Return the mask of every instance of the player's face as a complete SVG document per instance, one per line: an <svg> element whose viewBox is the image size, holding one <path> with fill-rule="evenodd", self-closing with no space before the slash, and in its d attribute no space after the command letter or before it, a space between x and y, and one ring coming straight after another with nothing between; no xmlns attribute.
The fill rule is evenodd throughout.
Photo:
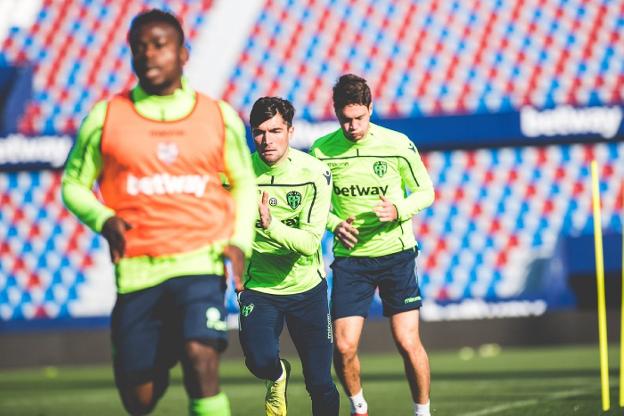
<svg viewBox="0 0 624 416"><path fill-rule="evenodd" d="M277 163L285 157L287 153L289 142L294 130L293 126L289 127L280 114L278 113L270 119L266 120L258 126L252 126L252 133L257 152L263 161L269 165L273 165Z"/></svg>
<svg viewBox="0 0 624 416"><path fill-rule="evenodd" d="M179 42L179 38L175 28L164 22L152 22L141 26L131 41L131 48L133 56L132 61L133 67L142 88L150 94L161 95L171 95L176 89L181 87L182 68L188 59L188 51Z"/></svg>
<svg viewBox="0 0 624 416"><path fill-rule="evenodd" d="M336 110L336 115L343 131L346 137L351 140L356 141L365 137L368 131L370 121L370 117L372 113L372 104L368 106L360 104L349 104L340 110Z"/></svg>

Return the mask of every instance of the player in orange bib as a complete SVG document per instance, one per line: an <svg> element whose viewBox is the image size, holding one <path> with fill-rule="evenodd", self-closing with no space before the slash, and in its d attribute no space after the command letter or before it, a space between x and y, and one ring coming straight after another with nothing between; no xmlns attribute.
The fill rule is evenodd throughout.
<svg viewBox="0 0 624 416"><path fill-rule="evenodd" d="M150 413L167 388L170 367L181 361L191 415L230 415L229 401L219 387L218 373L219 355L227 346L224 295L226 286L224 258L230 260L234 283L240 290L244 258L251 253L256 207L247 201L255 200L256 186L242 122L231 106L193 91L181 72L188 57L181 25L174 15L152 9L135 17L128 33L133 67L138 79L137 86L95 106L83 122L68 161L62 183L63 198L68 208L84 223L107 240L115 270L118 295L111 321L115 380L125 409L134 415ZM220 174L225 174L231 187L227 191L222 185ZM97 180L102 197L99 201L92 189Z"/></svg>

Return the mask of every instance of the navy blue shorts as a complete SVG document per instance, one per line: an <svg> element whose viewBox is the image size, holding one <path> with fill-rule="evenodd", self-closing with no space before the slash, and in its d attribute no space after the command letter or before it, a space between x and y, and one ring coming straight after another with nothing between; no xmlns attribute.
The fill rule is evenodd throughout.
<svg viewBox="0 0 624 416"><path fill-rule="evenodd" d="M421 308L421 297L415 270L415 259L418 251L414 248L392 254L378 257L336 257L331 266L333 273L333 282L331 302L333 319L354 316L361 316L366 318L376 289L379 288L379 292L382 302L384 316L389 316L406 311Z"/></svg>
<svg viewBox="0 0 624 416"><path fill-rule="evenodd" d="M185 341L196 340L214 347L217 351L223 351L227 345L226 313L224 303L224 296L226 285L224 277L215 275L196 275L172 278L154 287L127 294L119 294L112 313L111 324L111 331L115 377L118 386L142 384L165 374L179 360Z"/></svg>

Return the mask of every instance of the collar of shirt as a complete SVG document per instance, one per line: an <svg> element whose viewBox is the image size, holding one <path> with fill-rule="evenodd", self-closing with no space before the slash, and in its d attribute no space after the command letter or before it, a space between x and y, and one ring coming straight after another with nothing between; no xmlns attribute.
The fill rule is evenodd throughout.
<svg viewBox="0 0 624 416"><path fill-rule="evenodd" d="M269 165L265 163L259 155L257 151L253 153L252 158L255 172L257 177L264 174L272 176L280 175L286 173L291 166L291 157L290 146L287 150L287 153L284 158L274 165Z"/></svg>
<svg viewBox="0 0 624 416"><path fill-rule="evenodd" d="M355 148L359 148L364 147L372 143L375 139L375 126L370 122L369 128L366 134L362 139L355 141L349 139L345 136L344 131L340 130L340 137L346 142Z"/></svg>
<svg viewBox="0 0 624 416"><path fill-rule="evenodd" d="M147 118L162 121L172 121L186 117L194 109L196 98L196 93L190 86L185 76L181 78L182 87L175 90L173 94L162 96L148 94L137 84L131 92L135 107L138 113Z"/></svg>

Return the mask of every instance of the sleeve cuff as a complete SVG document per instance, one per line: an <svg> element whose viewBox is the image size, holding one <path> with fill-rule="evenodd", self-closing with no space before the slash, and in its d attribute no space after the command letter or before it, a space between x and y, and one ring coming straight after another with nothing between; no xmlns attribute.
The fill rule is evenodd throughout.
<svg viewBox="0 0 624 416"><path fill-rule="evenodd" d="M342 221L339 217L332 213L330 213L327 222L327 227L326 225L327 230L333 233L335 229Z"/></svg>
<svg viewBox="0 0 624 416"><path fill-rule="evenodd" d="M250 257L252 253L252 248L251 244L244 244L241 239L237 238L234 238L230 239L229 244L237 247L242 251L246 258Z"/></svg>
<svg viewBox="0 0 624 416"><path fill-rule="evenodd" d="M101 233L104 224L107 220L115 215L115 212L109 208L105 207L101 215L96 219L93 230L94 231L98 233Z"/></svg>

